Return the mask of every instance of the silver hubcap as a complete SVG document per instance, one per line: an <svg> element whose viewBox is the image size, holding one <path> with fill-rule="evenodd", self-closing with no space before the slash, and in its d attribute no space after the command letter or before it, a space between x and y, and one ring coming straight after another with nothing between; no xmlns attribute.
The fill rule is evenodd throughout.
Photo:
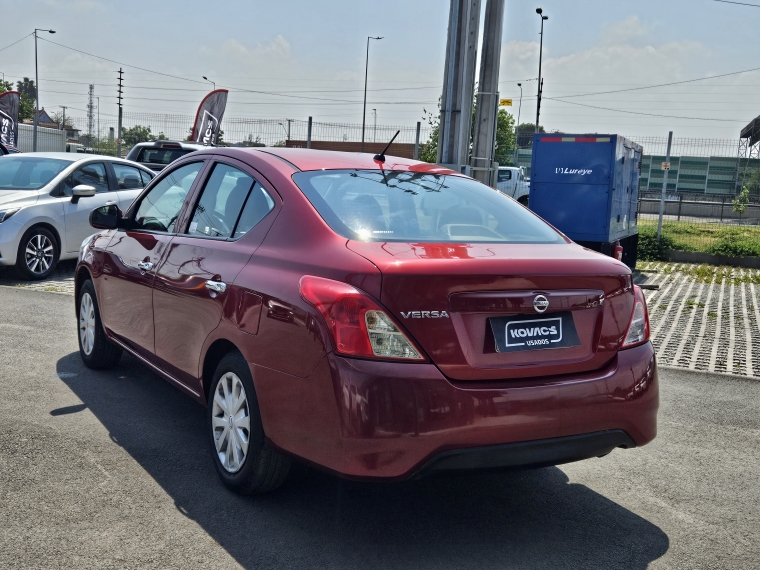
<svg viewBox="0 0 760 570"><path fill-rule="evenodd" d="M85 292L82 296L80 301L79 322L79 334L81 347L85 354L89 356L92 352L94 346L95 326L95 317L94 304L89 293Z"/></svg>
<svg viewBox="0 0 760 570"><path fill-rule="evenodd" d="M217 454L221 463L225 470L231 473L237 472L243 465L248 451L250 432L250 420L249 409L246 394L241 380L235 373L227 372L219 381L214 395L212 407L212 429Z"/></svg>
<svg viewBox="0 0 760 570"><path fill-rule="evenodd" d="M38 234L32 237L26 246L25 253L25 260L28 267L34 274L41 274L47 271L51 266L53 262L54 250L53 246L50 240L46 235Z"/></svg>

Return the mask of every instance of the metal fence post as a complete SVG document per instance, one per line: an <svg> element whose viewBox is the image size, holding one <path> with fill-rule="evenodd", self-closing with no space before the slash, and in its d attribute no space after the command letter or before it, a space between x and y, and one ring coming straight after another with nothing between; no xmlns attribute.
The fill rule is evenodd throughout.
<svg viewBox="0 0 760 570"><path fill-rule="evenodd" d="M308 120L307 135L306 148L309 149L311 148L312 134L312 117L310 116L309 115Z"/></svg>
<svg viewBox="0 0 760 570"><path fill-rule="evenodd" d="M661 240L662 227L665 205L665 199L667 187L668 175L669 169L664 169L663 182L659 213L657 233L657 238L658 242ZM673 132L669 131L666 155L666 162L670 163L670 158Z"/></svg>
<svg viewBox="0 0 760 570"><path fill-rule="evenodd" d="M418 121L416 124L416 132L415 141L414 152L413 156L414 160L419 160L419 148L420 140L421 122Z"/></svg>
<svg viewBox="0 0 760 570"><path fill-rule="evenodd" d="M679 201L678 212L677 221L680 221L682 204L683 200L683 194L679 194Z"/></svg>

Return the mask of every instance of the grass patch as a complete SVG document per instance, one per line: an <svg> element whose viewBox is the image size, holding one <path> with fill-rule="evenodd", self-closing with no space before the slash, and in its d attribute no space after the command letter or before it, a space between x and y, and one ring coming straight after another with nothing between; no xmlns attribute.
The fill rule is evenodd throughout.
<svg viewBox="0 0 760 570"><path fill-rule="evenodd" d="M662 229L662 238L658 245L656 237L657 220L639 220L639 259L646 261L663 260L664 251L670 249L682 251L695 251L735 257L746 256L760 256L760 226L727 225L718 223L701 223L664 221Z"/></svg>

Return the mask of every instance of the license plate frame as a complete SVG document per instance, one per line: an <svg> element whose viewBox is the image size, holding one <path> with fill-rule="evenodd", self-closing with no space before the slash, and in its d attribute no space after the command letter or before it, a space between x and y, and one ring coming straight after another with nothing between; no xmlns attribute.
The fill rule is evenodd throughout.
<svg viewBox="0 0 760 570"><path fill-rule="evenodd" d="M491 317L488 320L493 335L496 352L500 353L521 352L529 350L546 350L562 348L569 348L581 345L574 323L572 312L566 311L541 315L518 315Z"/></svg>

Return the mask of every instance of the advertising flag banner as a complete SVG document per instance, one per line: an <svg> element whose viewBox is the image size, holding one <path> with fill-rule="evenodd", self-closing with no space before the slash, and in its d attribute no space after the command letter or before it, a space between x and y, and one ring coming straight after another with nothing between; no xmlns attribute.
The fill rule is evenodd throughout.
<svg viewBox="0 0 760 570"><path fill-rule="evenodd" d="M20 93L17 91L8 91L0 95L0 144L16 147L18 139L18 119L20 99Z"/></svg>
<svg viewBox="0 0 760 570"><path fill-rule="evenodd" d="M219 131L226 105L227 100L228 90L221 89L210 92L202 101L198 109L195 120L191 137L192 141L206 145L213 145L217 143Z"/></svg>

